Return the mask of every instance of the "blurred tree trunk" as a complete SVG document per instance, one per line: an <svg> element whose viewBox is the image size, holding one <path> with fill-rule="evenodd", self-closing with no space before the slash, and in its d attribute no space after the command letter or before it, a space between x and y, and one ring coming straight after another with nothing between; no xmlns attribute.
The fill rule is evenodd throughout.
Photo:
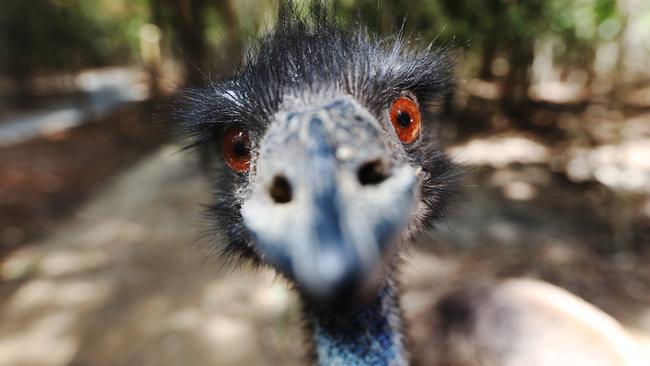
<svg viewBox="0 0 650 366"><path fill-rule="evenodd" d="M206 0L175 0L178 12L177 17L178 25L177 29L180 45L184 55L183 61L185 65L186 78L186 82L191 85L202 85L205 81L204 73L207 63L207 52L205 38L205 21L204 16L206 5Z"/></svg>
<svg viewBox="0 0 650 366"><path fill-rule="evenodd" d="M216 2L216 8L221 17L224 21L225 45L221 46L227 48L227 52L224 52L225 58L224 56L216 66L218 71L226 70L233 62L238 60L242 57L243 51L243 44L240 31L240 24L238 16L233 5L233 1L227 0L223 0Z"/></svg>
<svg viewBox="0 0 650 366"><path fill-rule="evenodd" d="M484 0L486 8L488 12L485 16L489 19L486 23L487 25L484 30L484 34L482 44L482 55L481 64L478 75L480 79L490 81L493 75L492 70L492 65L500 45L504 39L502 27L504 22L502 19L504 15L504 5L502 0Z"/></svg>
<svg viewBox="0 0 650 366"><path fill-rule="evenodd" d="M530 68L534 59L534 44L532 39L516 38L510 42L509 46L510 54L509 60L510 64L510 69L504 81L502 102L504 110L512 117L519 120L519 124L525 124L525 115L530 103L528 92L531 83L530 76Z"/></svg>
<svg viewBox="0 0 650 366"><path fill-rule="evenodd" d="M151 98L154 102L159 99L161 94L159 79L161 72L161 64L153 66L151 65L146 65L148 69L149 75L151 79L150 82L150 88ZM151 23L156 26L162 31L163 20L162 7L162 0L150 0L150 8L151 12L150 19ZM159 61L159 63L162 63L162 57ZM163 40L161 33L161 44Z"/></svg>
<svg viewBox="0 0 650 366"><path fill-rule="evenodd" d="M192 85L201 85L205 81L203 70L207 64L207 49L205 39L205 21L204 17L207 1L205 0L151 0L151 11L153 23L163 30L165 24L170 26L176 46L181 52L182 61L186 79L186 83Z"/></svg>
<svg viewBox="0 0 650 366"><path fill-rule="evenodd" d="M492 80L492 64L496 55L497 45L493 37L487 37L483 43L481 58L481 65L479 71L478 77L483 80L490 81Z"/></svg>
<svg viewBox="0 0 650 366"><path fill-rule="evenodd" d="M217 1L217 10L222 16L225 22L226 32L227 35L226 40L228 42L228 46L237 49L241 49L241 39L239 29L239 23L237 14L233 6L232 1L227 0Z"/></svg>
<svg viewBox="0 0 650 366"><path fill-rule="evenodd" d="M33 74L36 70L33 60L37 58L29 47L25 48L24 40L30 40L35 38L34 31L29 25L28 13L19 1L2 3L2 11L12 16L1 18L0 31L5 38L0 37L0 61L5 61L0 64L0 68L6 67L0 74L5 73L14 83L15 90L11 93L11 103L22 107L28 106L30 100L33 96L31 81ZM43 5L39 3L35 6Z"/></svg>
<svg viewBox="0 0 650 366"><path fill-rule="evenodd" d="M627 50L625 37L627 30L629 14L621 19L621 27L615 40L618 47L618 54L615 66L613 72L612 84L610 94L610 100L613 107L622 109L625 104L625 96L628 90L628 86L624 79L625 71L625 62Z"/></svg>

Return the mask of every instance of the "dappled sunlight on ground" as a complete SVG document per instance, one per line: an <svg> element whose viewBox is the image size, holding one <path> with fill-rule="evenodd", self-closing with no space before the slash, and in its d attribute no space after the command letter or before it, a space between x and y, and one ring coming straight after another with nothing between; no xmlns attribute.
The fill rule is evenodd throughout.
<svg viewBox="0 0 650 366"><path fill-rule="evenodd" d="M601 183L614 188L645 192L650 193L650 139L646 138L614 145L603 145L593 149L577 148L572 151L572 156L567 166L568 176L577 181L583 181L594 179Z"/></svg>
<svg viewBox="0 0 650 366"><path fill-rule="evenodd" d="M555 81L553 82L546 82L533 85L529 93L532 99L548 101L555 103L574 103L584 101L588 99L589 95L586 90L583 83L576 83Z"/></svg>
<svg viewBox="0 0 650 366"><path fill-rule="evenodd" d="M252 270L246 267L223 266L210 246L194 240L201 228L200 204L209 202L208 187L195 162L176 147L166 147L139 162L107 185L44 240L15 250L0 265L0 366L89 364L96 365L224 365L305 364L306 350L298 303L288 285L268 270ZM606 252L619 240L610 218L622 216L615 203L619 196L596 184L586 185L567 184L562 172L552 170L552 148L521 135L505 135L475 140L452 148L453 156L471 167L464 181L464 196L452 210L452 215L428 238L421 240L402 266L403 304L414 344L424 344L431 330L420 316L444 290L455 284L486 278L526 277L541 278L577 294L620 320L642 343L650 345L650 272L645 255L630 255L624 247L617 253ZM626 215L648 217L650 201L634 193L627 193L634 204ZM638 161L640 169L646 169L645 161L634 158L624 162Z"/></svg>
<svg viewBox="0 0 650 366"><path fill-rule="evenodd" d="M476 165L487 165L495 167L504 167L510 164L517 163L527 164L534 163L544 163L548 161L549 157L549 151L547 147L531 139L521 136L496 136L483 139L474 139L464 144L452 147L448 152L453 156L455 160L463 164Z"/></svg>
<svg viewBox="0 0 650 366"><path fill-rule="evenodd" d="M626 118L619 114L612 116L608 110L596 106L588 108L583 119L573 116L561 116L559 124L568 136L568 141L562 141L555 145L542 142L522 133L507 133L473 138L466 142L452 146L449 150L452 157L461 164L473 166L488 166L494 168L504 168L513 164L542 164L550 166L554 171L563 172L571 181L580 182L596 181L614 190L636 193L650 193L650 113L642 113Z"/></svg>
<svg viewBox="0 0 650 366"><path fill-rule="evenodd" d="M222 365L265 364L271 359L280 364L300 364L303 346L296 303L286 285L267 270L253 275L249 270L226 267L218 272L221 265L215 258L205 260L206 252L191 245L196 235L199 203L206 202L206 185L193 163L175 147L160 151L137 165L77 212L71 220L45 242L15 251L1 266L0 302L0 366L89 364L98 365L194 365L217 364Z"/></svg>
<svg viewBox="0 0 650 366"><path fill-rule="evenodd" d="M84 95L76 100L71 100L48 106L47 108L18 112L0 119L0 147L14 145L34 138L54 135L95 119L109 115L123 104L144 101L150 98L148 75L145 71L137 68L118 68L114 67L96 70L88 70L71 77L68 84L72 84L74 89ZM34 93L46 92L49 86L46 80L41 80L37 78L34 82Z"/></svg>
<svg viewBox="0 0 650 366"><path fill-rule="evenodd" d="M15 146L0 148L0 223L0 258L14 249L29 244L59 226L84 199L94 194L101 185L113 183L108 178L113 176L159 145L165 138L162 126L151 123L144 105L132 105L113 112L111 116L66 131L46 139L35 139ZM96 225L116 225L127 230L133 230L118 216Z"/></svg>

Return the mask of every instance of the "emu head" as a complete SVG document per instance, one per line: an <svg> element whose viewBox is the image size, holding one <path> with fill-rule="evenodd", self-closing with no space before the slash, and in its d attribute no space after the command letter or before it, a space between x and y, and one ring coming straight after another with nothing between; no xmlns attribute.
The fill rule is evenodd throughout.
<svg viewBox="0 0 650 366"><path fill-rule="evenodd" d="M377 39L361 26L344 27L337 24L330 12L314 5L309 15L301 17L291 5L283 5L280 10L278 23L270 33L258 41L234 75L205 89L188 91L184 123L198 144L213 144L219 153L215 169L215 201L210 210L218 242L224 243L223 252L270 265L294 283L304 298L330 304L368 299L379 290L386 274L395 264L397 249L442 214L450 191L453 170L434 138L435 109L452 91L451 71L443 52L414 49L399 36L386 40Z"/></svg>

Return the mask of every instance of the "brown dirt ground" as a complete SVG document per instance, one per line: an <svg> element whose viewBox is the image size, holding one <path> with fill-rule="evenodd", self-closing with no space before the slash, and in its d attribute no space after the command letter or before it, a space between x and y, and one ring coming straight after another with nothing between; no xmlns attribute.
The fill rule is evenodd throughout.
<svg viewBox="0 0 650 366"><path fill-rule="evenodd" d="M209 200L207 184L195 161L172 146L154 150L164 138L164 130L152 124L138 109L126 109L108 119L0 152L0 220L3 224L3 239L12 249L0 264L0 366L73 365L304 365L305 349L295 296L271 272L228 266L222 268L209 246L193 245L200 229L200 204ZM573 184L544 166L516 165L501 169L483 168L469 172L465 182L466 193L448 220L431 236L420 241L404 266L402 303L411 324L417 324L444 287L478 278L536 277L563 287L612 314L643 341L650 343L650 255L626 247L611 251L618 239L614 218L620 208L621 198L595 184ZM536 195L526 200L510 200L499 183L504 178L520 180L535 188ZM428 335L415 329L411 332L415 345L423 343ZM632 233L646 231L634 223ZM644 197L625 197L632 203ZM139 160L147 150L154 152Z"/></svg>
<svg viewBox="0 0 650 366"><path fill-rule="evenodd" d="M0 148L0 259L14 248L33 241L50 231L69 214L71 210L90 195L109 178L133 162L136 158L160 145L165 138L164 128L150 119L144 105L129 105L122 108L110 116L55 135L48 135L14 146Z"/></svg>

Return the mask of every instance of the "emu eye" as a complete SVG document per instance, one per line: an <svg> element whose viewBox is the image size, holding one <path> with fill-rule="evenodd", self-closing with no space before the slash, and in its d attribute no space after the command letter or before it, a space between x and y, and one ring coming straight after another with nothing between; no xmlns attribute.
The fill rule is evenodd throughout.
<svg viewBox="0 0 650 366"><path fill-rule="evenodd" d="M402 96L396 99L391 106L389 115L390 115L391 122L394 127L401 142L406 144L411 143L417 138L420 132L421 115L418 105L410 98Z"/></svg>
<svg viewBox="0 0 650 366"><path fill-rule="evenodd" d="M230 168L239 173L243 173L247 172L250 166L251 152L250 140L247 132L241 129L232 127L227 129L223 136L223 151L226 163L230 166Z"/></svg>

